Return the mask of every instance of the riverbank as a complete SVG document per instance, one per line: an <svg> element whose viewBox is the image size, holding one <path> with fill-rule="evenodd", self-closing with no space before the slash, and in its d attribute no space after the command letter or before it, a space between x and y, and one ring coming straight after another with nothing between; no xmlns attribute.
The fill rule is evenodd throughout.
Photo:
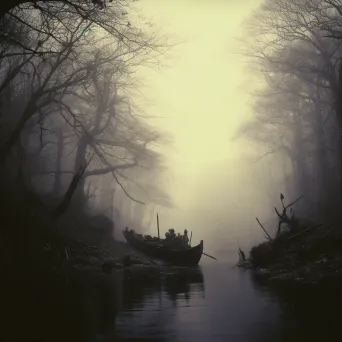
<svg viewBox="0 0 342 342"><path fill-rule="evenodd" d="M142 266L147 266L150 268L156 268L164 265L155 260L148 258L132 249L127 243L120 241L116 241L112 239L106 249L101 249L94 245L84 243L78 239L66 238L61 237L58 242L54 241L45 244L39 248L35 248L27 245L24 253L22 250L21 257L16 260L17 267L23 263L23 257L25 257L25 270L31 272L46 272L60 274L74 272L84 272L110 274L115 269L131 268L138 269Z"/></svg>
<svg viewBox="0 0 342 342"><path fill-rule="evenodd" d="M342 279L342 233L335 230L330 230L321 225L303 225L298 227L295 231L291 229L280 234L276 237L253 247L250 252L249 257L243 262L239 262L236 266L253 270L255 276L271 282L292 282L310 284L317 284Z"/></svg>
<svg viewBox="0 0 342 342"><path fill-rule="evenodd" d="M101 214L89 214L93 211L87 207L84 197L69 203L66 212L57 219L51 216L58 204L62 202L62 198L57 199L50 196L39 195L21 183L16 185L3 183L0 188L1 197L7 199L2 206L0 241L0 265L7 279L19 279L28 278L32 275L39 279L49 274L63 278L73 272L84 272L108 274L114 269L133 267L140 265L154 267L159 266L158 262L147 258L133 250L128 244L122 241L115 241L113 237L117 226L111 219Z"/></svg>
<svg viewBox="0 0 342 342"><path fill-rule="evenodd" d="M14 244L15 248L6 248L10 254L11 268L7 267L0 286L2 309L6 314L5 328L1 331L1 340L37 340L54 342L61 341L95 341L98 331L110 331L114 329L117 310L131 300L132 293L139 297L142 289L151 286L158 287L166 279L167 284L178 285L186 271L178 267L167 267L155 260L150 259L136 252L125 242L111 240L107 247L102 249L75 238L54 235L40 243L30 244L22 244L20 239ZM125 296L126 291L131 291L129 296ZM15 329L19 321L20 329Z"/></svg>

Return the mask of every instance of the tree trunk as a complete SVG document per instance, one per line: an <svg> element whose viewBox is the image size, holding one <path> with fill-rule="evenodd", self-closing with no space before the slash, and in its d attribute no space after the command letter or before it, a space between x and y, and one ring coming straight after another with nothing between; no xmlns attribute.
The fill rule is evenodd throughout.
<svg viewBox="0 0 342 342"><path fill-rule="evenodd" d="M86 154L89 142L89 137L85 134L80 137L80 138L78 142L78 145L76 154L74 172L77 173L79 169L85 165L86 163ZM83 176L78 183L78 187L76 191L76 195L77 197L81 196L81 198L84 194L85 188L85 179Z"/></svg>
<svg viewBox="0 0 342 342"><path fill-rule="evenodd" d="M55 166L55 176L53 190L53 195L57 197L58 197L61 191L62 186L61 183L61 166L63 154L64 144L64 138L62 130L59 130L58 133L57 151L56 155Z"/></svg>
<svg viewBox="0 0 342 342"><path fill-rule="evenodd" d="M18 141L20 137L21 133L25 126L27 120L23 117L19 120L19 121L14 129L11 133L10 135L3 145L1 146L0 151L0 163L5 163L11 151L14 146Z"/></svg>
<svg viewBox="0 0 342 342"><path fill-rule="evenodd" d="M314 131L314 135L316 139L316 158L318 169L319 176L318 192L319 205L321 208L322 214L324 218L329 214L327 206L327 195L331 189L330 183L327 172L328 166L328 161L326 157L327 153L326 144L324 136L324 130L322 116L319 104L317 104L314 113L314 121L313 125Z"/></svg>
<svg viewBox="0 0 342 342"><path fill-rule="evenodd" d="M338 205L337 214L338 220L337 224L340 228L342 231L341 218L341 217L340 213L342 204L341 200L342 194L342 58L340 58L340 64L338 78L338 85L337 90L335 94L335 109L340 133L339 138L339 143L337 148L339 157L337 163L338 161L339 179L339 195L337 201L339 201Z"/></svg>
<svg viewBox="0 0 342 342"><path fill-rule="evenodd" d="M293 150L295 151L293 157L296 167L296 185L300 192L298 195L305 194L303 195L308 195L308 190L310 187L308 181L309 181L309 177L306 163L305 158L306 155L303 144L303 140L302 125L301 118L298 114L298 117L294 126L294 146Z"/></svg>
<svg viewBox="0 0 342 342"><path fill-rule="evenodd" d="M0 149L0 163L5 163L12 149L19 140L22 132L25 127L28 120L35 114L37 109L36 104L37 98L40 96L36 94L29 102L26 106L20 118L15 127L5 142Z"/></svg>

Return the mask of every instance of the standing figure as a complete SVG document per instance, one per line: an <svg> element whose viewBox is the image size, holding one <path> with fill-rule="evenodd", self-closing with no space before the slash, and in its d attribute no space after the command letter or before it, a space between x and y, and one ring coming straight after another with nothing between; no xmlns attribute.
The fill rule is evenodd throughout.
<svg viewBox="0 0 342 342"><path fill-rule="evenodd" d="M189 242L189 239L187 234L188 232L185 228L184 233L184 234L182 238L183 242L184 245L187 246L188 246Z"/></svg>

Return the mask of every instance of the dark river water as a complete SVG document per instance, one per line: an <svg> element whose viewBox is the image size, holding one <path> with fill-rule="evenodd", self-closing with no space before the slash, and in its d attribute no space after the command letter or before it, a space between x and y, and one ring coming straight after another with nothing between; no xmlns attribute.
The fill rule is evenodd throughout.
<svg viewBox="0 0 342 342"><path fill-rule="evenodd" d="M122 272L94 277L84 276L69 280L68 285L54 282L54 286L43 284L31 294L23 289L24 283L2 293L1 341L155 341L172 341L176 342L201 341L261 342L296 341L342 341L341 289L336 282L319 288L292 286L270 287L254 278L250 272L233 268L227 264L210 262L196 269L166 269L162 276L151 277L146 270L136 274ZM16 291L22 293L13 299L9 294Z"/></svg>

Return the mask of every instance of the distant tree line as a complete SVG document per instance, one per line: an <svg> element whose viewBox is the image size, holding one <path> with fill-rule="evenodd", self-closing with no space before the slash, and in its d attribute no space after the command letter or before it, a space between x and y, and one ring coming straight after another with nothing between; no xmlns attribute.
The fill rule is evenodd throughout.
<svg viewBox="0 0 342 342"><path fill-rule="evenodd" d="M293 199L304 194L306 214L339 227L341 222L341 207L342 189L341 184L342 166L342 0L266 0L247 21L244 34L248 37L244 40L242 54L246 57L250 65L262 81L253 94L253 102L254 118L240 127L239 135L266 147L266 153L261 158L269 158L277 154L277 161L281 160L287 197Z"/></svg>

